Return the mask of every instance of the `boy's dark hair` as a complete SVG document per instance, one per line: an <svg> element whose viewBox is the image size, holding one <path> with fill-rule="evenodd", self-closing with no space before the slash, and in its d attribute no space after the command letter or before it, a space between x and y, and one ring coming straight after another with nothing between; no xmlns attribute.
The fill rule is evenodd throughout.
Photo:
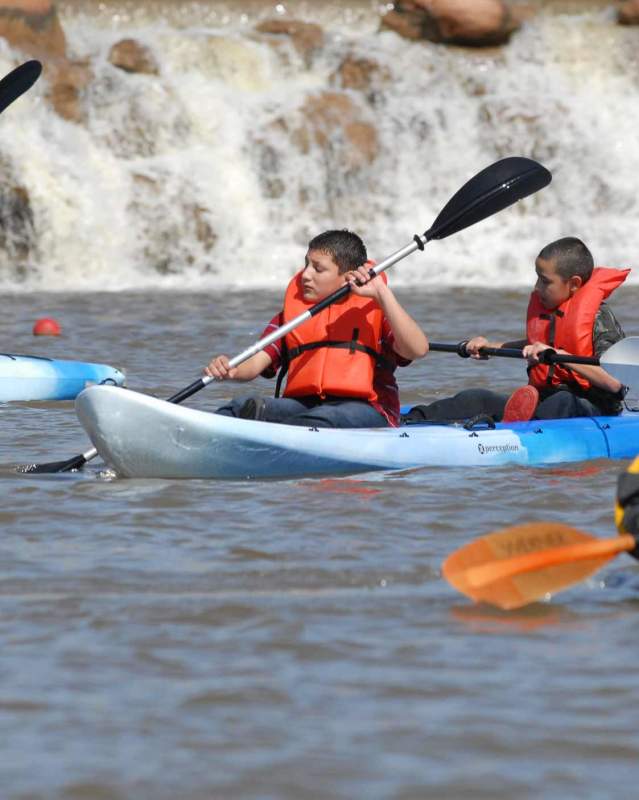
<svg viewBox="0 0 639 800"><path fill-rule="evenodd" d="M585 244L580 239L573 237L566 237L547 244L539 253L538 258L555 261L557 272L565 281L574 276L580 276L584 284L590 277L594 267L594 262L592 254Z"/></svg>
<svg viewBox="0 0 639 800"><path fill-rule="evenodd" d="M367 259L367 253L365 245L358 235L346 229L339 230L328 230L313 238L308 245L308 250L318 250L329 255L337 265L341 274L354 269L365 263Z"/></svg>

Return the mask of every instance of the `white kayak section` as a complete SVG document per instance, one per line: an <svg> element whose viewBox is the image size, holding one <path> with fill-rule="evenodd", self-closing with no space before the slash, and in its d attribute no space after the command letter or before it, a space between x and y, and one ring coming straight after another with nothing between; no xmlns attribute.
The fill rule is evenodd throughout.
<svg viewBox="0 0 639 800"><path fill-rule="evenodd" d="M380 429L315 429L231 418L173 404L131 391L98 385L82 392L76 400L76 414L105 463L123 477L168 478L258 479L345 475L378 470L385 471L427 466L493 466L512 464L535 466L600 458L629 458L639 452L639 413L608 417L498 424L495 429L466 430L463 426L426 424Z"/></svg>
<svg viewBox="0 0 639 800"><path fill-rule="evenodd" d="M95 384L110 384L116 386L123 386L125 379L124 373L118 369L108 365L69 360L55 359L26 355L0 354L0 402L42 400L65 400L74 399L83 389Z"/></svg>

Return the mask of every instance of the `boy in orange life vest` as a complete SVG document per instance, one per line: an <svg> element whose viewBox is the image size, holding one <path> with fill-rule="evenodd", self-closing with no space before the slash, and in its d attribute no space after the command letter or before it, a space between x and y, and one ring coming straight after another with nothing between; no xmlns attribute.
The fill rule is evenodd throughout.
<svg viewBox="0 0 639 800"><path fill-rule="evenodd" d="M267 398L245 395L218 409L217 414L310 427L372 427L395 426L399 423L399 396L394 374L395 368L427 355L428 343L425 334L399 303L382 275L369 278L366 248L358 235L346 230L331 230L318 235L309 243L304 268L293 277L286 291L283 311L273 318L262 337L327 297L348 282L352 290L342 300L334 303L234 369L229 369L229 358L224 355L214 357L203 373L220 380L250 381L259 375L272 378L282 365L288 365L286 389L283 397Z"/></svg>
<svg viewBox="0 0 639 800"><path fill-rule="evenodd" d="M613 313L603 301L625 280L630 270L595 268L592 255L583 242L573 237L566 237L549 244L540 251L535 263L537 281L529 302L527 317L526 339L508 342L491 343L481 335L466 342L466 350L473 358L483 358L480 353L482 347L522 348L523 355L528 359L529 386L519 388L510 398L485 390L469 390L411 411L408 418L434 420L467 418L480 414L487 414L498 420L511 421L530 418L545 419L620 414L625 388L601 367L588 365L544 365L539 362L540 353L552 346L558 353L600 357L612 345L625 337Z"/></svg>

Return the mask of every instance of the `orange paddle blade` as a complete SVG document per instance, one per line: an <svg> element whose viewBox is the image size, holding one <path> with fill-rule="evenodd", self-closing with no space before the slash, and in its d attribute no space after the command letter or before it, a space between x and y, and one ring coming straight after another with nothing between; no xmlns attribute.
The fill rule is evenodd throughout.
<svg viewBox="0 0 639 800"><path fill-rule="evenodd" d="M634 537L628 535L602 540L564 524L553 522L539 522L510 527L487 535L461 548L446 559L442 567L443 576L459 591L478 602L484 602L506 609L518 608L581 581L596 571L619 552L631 550L637 546Z"/></svg>

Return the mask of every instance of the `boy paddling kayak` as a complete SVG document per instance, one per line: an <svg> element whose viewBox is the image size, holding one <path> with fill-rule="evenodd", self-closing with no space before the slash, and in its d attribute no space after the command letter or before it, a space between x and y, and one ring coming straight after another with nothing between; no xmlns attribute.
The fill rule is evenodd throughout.
<svg viewBox="0 0 639 800"><path fill-rule="evenodd" d="M552 347L558 354L600 357L609 347L624 338L623 330L604 300L625 280L630 270L595 268L592 255L584 243L573 237L566 237L549 244L540 251L535 263L537 280L529 301L525 339L509 342L489 342L483 335L465 341L465 350L472 358L483 359L482 348L519 348L528 362L529 385L517 390L510 398L488 390L471 389L429 404L412 408L407 417L410 421L447 421L486 415L498 421L566 418L588 416L615 416L621 412L625 387L600 366L579 364L547 365L542 362L542 353Z"/></svg>
<svg viewBox="0 0 639 800"><path fill-rule="evenodd" d="M394 374L396 368L426 355L428 348L427 337L398 301L388 285L384 275L370 276L365 245L358 235L346 230L329 230L315 237L309 244L303 269L294 276L286 291L283 310L273 318L264 332L264 337L307 309L317 304L348 283L351 291L344 299L325 308L317 315L235 368L229 369L229 356L219 355L205 368L204 374L219 380L249 381L260 375L271 378L281 369L287 381L283 397L266 398L252 395L238 397L216 411L222 415L309 427L362 428L395 426L399 425L399 393Z"/></svg>

